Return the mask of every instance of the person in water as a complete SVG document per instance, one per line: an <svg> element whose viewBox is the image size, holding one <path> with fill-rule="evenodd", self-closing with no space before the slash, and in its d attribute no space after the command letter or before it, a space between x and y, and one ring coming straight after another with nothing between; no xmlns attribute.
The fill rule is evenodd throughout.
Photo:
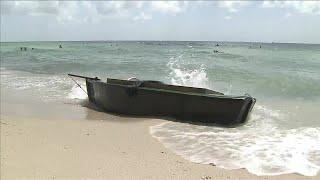
<svg viewBox="0 0 320 180"><path fill-rule="evenodd" d="M59 48L62 48L62 45L59 45Z"/></svg>

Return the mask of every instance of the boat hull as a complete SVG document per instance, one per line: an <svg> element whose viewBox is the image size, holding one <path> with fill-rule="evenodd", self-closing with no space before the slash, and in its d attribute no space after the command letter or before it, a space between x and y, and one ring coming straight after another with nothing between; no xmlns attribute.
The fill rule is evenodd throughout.
<svg viewBox="0 0 320 180"><path fill-rule="evenodd" d="M115 84L103 82L99 80L86 80L89 101L109 112L112 112L129 115L150 116L159 116L172 117L177 119L180 121L189 121L205 123L213 123L225 125L236 125L245 123L252 108L255 102L255 99L249 96L232 97L219 94L193 93L175 91L145 87L134 87L121 84Z"/></svg>

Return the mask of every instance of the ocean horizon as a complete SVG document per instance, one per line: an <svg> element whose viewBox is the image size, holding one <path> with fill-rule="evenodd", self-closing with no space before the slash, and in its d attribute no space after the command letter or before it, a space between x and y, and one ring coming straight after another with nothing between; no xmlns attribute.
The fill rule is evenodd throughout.
<svg viewBox="0 0 320 180"><path fill-rule="evenodd" d="M316 45L320 45L319 43L303 42L287 42L267 41L236 41L216 40L43 40L39 41L33 40L24 40L22 41L0 41L0 43L21 43L44 42L202 42L229 43L252 43L271 44L293 44Z"/></svg>

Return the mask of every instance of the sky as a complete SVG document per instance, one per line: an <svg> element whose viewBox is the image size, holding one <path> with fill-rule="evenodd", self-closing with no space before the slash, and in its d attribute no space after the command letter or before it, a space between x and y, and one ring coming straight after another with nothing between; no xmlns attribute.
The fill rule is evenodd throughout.
<svg viewBox="0 0 320 180"><path fill-rule="evenodd" d="M84 41L107 40L149 40L192 41L230 41L308 43L320 44L320 1L5 1L1 1L1 42L18 41Z"/></svg>

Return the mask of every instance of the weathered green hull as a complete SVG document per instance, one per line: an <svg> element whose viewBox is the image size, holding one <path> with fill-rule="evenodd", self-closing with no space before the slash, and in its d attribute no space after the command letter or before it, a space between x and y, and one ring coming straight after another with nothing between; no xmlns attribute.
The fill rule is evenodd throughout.
<svg viewBox="0 0 320 180"><path fill-rule="evenodd" d="M221 93L215 92L207 89L168 85L155 82L140 83L140 85L133 81L110 79L106 82L103 82L99 80L87 79L86 81L89 100L93 103L107 111L129 115L163 116L176 118L181 121L189 121L207 123L213 123L227 125L236 125L245 123L251 110L256 100L250 96L241 96L237 97L231 96L226 96Z"/></svg>

